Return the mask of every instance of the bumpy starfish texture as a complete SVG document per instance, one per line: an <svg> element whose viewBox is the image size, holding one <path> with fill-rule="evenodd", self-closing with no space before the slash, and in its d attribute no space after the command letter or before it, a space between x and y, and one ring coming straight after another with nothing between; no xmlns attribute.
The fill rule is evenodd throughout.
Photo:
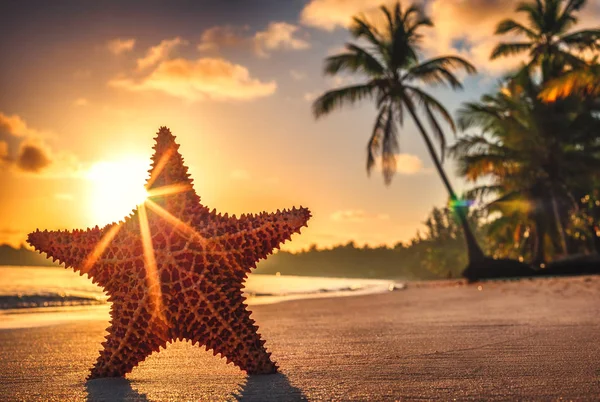
<svg viewBox="0 0 600 402"><path fill-rule="evenodd" d="M218 214L201 204L170 130L162 126L157 134L149 180L146 184L149 197L123 221L102 228L68 231L36 231L29 234L28 241L35 249L89 277L104 289L112 303L110 327L98 359L88 378L124 376L148 356L175 340L190 340L222 356L250 374L274 373L278 370L266 350L245 302L242 292L243 281L261 258L265 258L307 223L311 213L305 208L236 217Z"/></svg>

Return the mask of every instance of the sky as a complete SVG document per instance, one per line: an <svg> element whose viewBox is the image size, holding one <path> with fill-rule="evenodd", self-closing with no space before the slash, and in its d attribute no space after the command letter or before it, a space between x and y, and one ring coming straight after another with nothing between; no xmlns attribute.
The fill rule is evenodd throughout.
<svg viewBox="0 0 600 402"><path fill-rule="evenodd" d="M368 102L315 120L311 113L311 101L326 90L360 81L360 77L323 77L323 59L339 51L352 39L346 29L352 16L362 12L369 18L377 18L380 1L346 0L101 1L20 1L0 2L0 244L22 245L27 233L37 229L69 229L102 226L125 217L144 197L143 186L149 166L154 135L160 126L168 126L175 135L203 204L231 215L303 205L314 213L308 227L283 248L296 251L316 242L321 248L354 240L357 244L388 245L412 239L433 207L446 205L447 195L415 127L408 120L400 130L399 171L388 188L378 172L366 175L366 144L376 116L376 108ZM488 60L492 47L501 39L492 33L499 20L514 16L515 0L428 0L422 4L436 27L424 30L423 57L454 54L468 58L479 70L478 75L464 78L465 89L460 93L437 87L426 88L454 113L463 102L477 100L481 94L494 88L502 75L519 65L520 59ZM600 25L600 3L591 1L581 13L579 28ZM468 186L455 175L452 160L444 164L458 191ZM449 144L455 138L447 131Z"/></svg>

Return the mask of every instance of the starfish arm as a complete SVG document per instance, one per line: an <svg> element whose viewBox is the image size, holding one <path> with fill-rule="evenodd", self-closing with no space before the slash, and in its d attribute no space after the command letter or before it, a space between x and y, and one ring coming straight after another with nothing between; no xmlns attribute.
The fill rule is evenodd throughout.
<svg viewBox="0 0 600 402"><path fill-rule="evenodd" d="M166 348L167 342L171 340L168 328L161 316L153 308L152 303L132 304L131 299L127 301L123 299L115 301L113 296L108 300L113 300L113 305L111 309L111 326L106 329L108 334L96 363L87 379L106 377L123 377L153 352L158 352L160 347Z"/></svg>
<svg viewBox="0 0 600 402"><path fill-rule="evenodd" d="M309 209L300 207L299 209L295 208L288 210L278 211L274 213L263 213L256 215L244 215L235 221L236 231L228 231L232 234L220 236L220 241L226 245L227 249L237 251L240 259L239 263L244 269L245 273L249 272L259 260L265 258L286 241L295 233L300 233L302 226L307 226L307 222L311 215Z"/></svg>
<svg viewBox="0 0 600 402"><path fill-rule="evenodd" d="M250 313L246 308L242 294L237 288L231 287L228 291L215 292L205 299L200 301L194 314L187 317L177 329L178 337L191 340L194 345L197 341L201 345L205 345L207 350L212 350L214 355L221 354L224 358L249 374L268 374L277 372L277 366L270 358L271 353L267 352L264 346L265 342L257 331L258 327L254 325L255 321L250 318Z"/></svg>
<svg viewBox="0 0 600 402"><path fill-rule="evenodd" d="M175 137L167 127L161 127L158 132L155 138L154 153L151 159L152 161L151 169L149 171L150 176L145 185L148 195L148 199L157 204L168 212L177 214L182 210L190 211L193 208L194 213L207 212L207 208L200 204L200 198L195 192L193 188L193 181L191 178L182 156L178 151L180 146L175 141Z"/></svg>
<svg viewBox="0 0 600 402"><path fill-rule="evenodd" d="M46 253L47 257L64 264L67 268L71 267L82 274L86 273L93 279L103 275L109 275L109 272L104 272L95 264L103 253L111 254L112 250L106 250L108 246L119 231L120 226L116 224L110 224L101 229L97 227L85 230L63 231L41 231L37 230L29 234L27 241L37 251Z"/></svg>

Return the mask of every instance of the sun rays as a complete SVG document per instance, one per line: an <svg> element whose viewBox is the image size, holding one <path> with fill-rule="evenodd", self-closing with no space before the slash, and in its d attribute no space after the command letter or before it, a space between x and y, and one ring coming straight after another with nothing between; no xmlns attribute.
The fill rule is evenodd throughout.
<svg viewBox="0 0 600 402"><path fill-rule="evenodd" d="M119 231L121 227L120 225L114 225L108 229L92 252L88 255L81 268L81 274L88 273L92 267L104 252L106 248L110 245L112 241Z"/></svg>
<svg viewBox="0 0 600 402"><path fill-rule="evenodd" d="M201 241L202 243L206 243L205 238L201 235L193 228L173 215L150 199L146 199L145 205L149 208L154 212L171 224L172 224L175 229L181 232L190 238Z"/></svg>
<svg viewBox="0 0 600 402"><path fill-rule="evenodd" d="M149 292L148 297L152 300L156 315L163 319L162 312L162 295L155 256L154 252L154 248L152 244L152 237L148 221L146 209L144 204L139 206L138 215L143 249L144 263L146 270L146 285Z"/></svg>

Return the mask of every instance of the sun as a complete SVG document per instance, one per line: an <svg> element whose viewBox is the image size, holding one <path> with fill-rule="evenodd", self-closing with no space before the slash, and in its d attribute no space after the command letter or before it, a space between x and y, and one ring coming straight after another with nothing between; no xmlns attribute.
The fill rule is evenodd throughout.
<svg viewBox="0 0 600 402"><path fill-rule="evenodd" d="M149 175L149 163L145 159L128 158L120 160L96 162L88 171L86 178L93 183L93 188L90 201L90 208L98 225L101 226L121 220L139 205L143 203L148 195L144 185Z"/></svg>

